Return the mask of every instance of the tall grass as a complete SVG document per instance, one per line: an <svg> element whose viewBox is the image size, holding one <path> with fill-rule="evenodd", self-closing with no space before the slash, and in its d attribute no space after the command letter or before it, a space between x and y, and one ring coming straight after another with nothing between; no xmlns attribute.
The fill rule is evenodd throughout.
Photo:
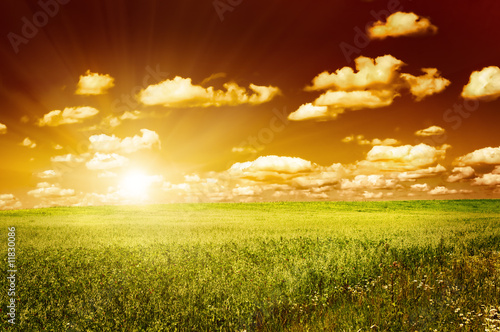
<svg viewBox="0 0 500 332"><path fill-rule="evenodd" d="M17 227L18 299L19 320L14 328L2 320L3 330L36 331L397 331L483 331L500 326L496 311L500 303L500 207L498 200L442 201L328 203L195 204L125 207L64 208L2 212L0 220L5 229L13 225ZM0 292L1 310L6 310L7 292ZM6 253L6 240L0 243L1 252ZM5 253L2 270L7 270Z"/></svg>

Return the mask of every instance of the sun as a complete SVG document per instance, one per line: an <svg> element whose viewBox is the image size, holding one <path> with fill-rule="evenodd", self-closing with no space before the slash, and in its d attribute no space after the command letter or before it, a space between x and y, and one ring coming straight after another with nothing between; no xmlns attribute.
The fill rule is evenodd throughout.
<svg viewBox="0 0 500 332"><path fill-rule="evenodd" d="M145 198L147 195L148 188L150 184L149 177L143 173L139 171L132 171L125 174L120 184L120 187L126 195L139 198Z"/></svg>

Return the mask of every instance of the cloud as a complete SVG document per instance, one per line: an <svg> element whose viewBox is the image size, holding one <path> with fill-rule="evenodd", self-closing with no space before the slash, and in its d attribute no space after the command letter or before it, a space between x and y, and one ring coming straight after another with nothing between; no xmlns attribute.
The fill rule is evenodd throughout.
<svg viewBox="0 0 500 332"><path fill-rule="evenodd" d="M62 150L63 148L61 145L57 144L52 147L56 150Z"/></svg>
<svg viewBox="0 0 500 332"><path fill-rule="evenodd" d="M349 143L355 141L356 141L357 144L362 145L373 145L371 146L380 145L389 145L387 146L397 145L401 143L399 140L391 138L381 139L375 138L371 140L367 139L365 139L364 135L358 135L356 136L352 135L344 138L341 141L345 143Z"/></svg>
<svg viewBox="0 0 500 332"><path fill-rule="evenodd" d="M20 144L22 146L27 147L32 149L36 147L38 145L35 142L30 139L31 138L26 137Z"/></svg>
<svg viewBox="0 0 500 332"><path fill-rule="evenodd" d="M463 98L474 99L494 100L500 97L500 68L496 66L484 67L481 71L474 71L471 75L468 84L464 87L461 95Z"/></svg>
<svg viewBox="0 0 500 332"><path fill-rule="evenodd" d="M389 16L386 22L377 21L372 26L367 29L368 34L371 39L384 39L388 37L415 36L437 33L438 28L431 23L429 19L421 17L413 13L397 12Z"/></svg>
<svg viewBox="0 0 500 332"><path fill-rule="evenodd" d="M326 106L316 106L311 103L307 103L302 105L294 112L289 115L287 119L294 121L299 121L311 119L321 120L334 119L338 116L337 115L343 112L343 110L337 111L339 110L331 110Z"/></svg>
<svg viewBox="0 0 500 332"><path fill-rule="evenodd" d="M470 190L463 190L465 189L459 190L453 189L449 189L443 186L438 186L428 192L431 195L441 195L460 194L469 194L473 192Z"/></svg>
<svg viewBox="0 0 500 332"><path fill-rule="evenodd" d="M60 155L51 157L51 162L60 163L73 163L71 164L81 163L85 161L85 159L84 157L71 154L68 154L64 155Z"/></svg>
<svg viewBox="0 0 500 332"><path fill-rule="evenodd" d="M354 189L354 190L367 188L374 189L391 189L395 188L398 183L397 179L390 179L386 178L382 175L357 175L353 180L345 179L341 179L341 189Z"/></svg>
<svg viewBox="0 0 500 332"><path fill-rule="evenodd" d="M367 57L361 56L355 59L356 72L350 67L344 67L338 70L334 73L322 72L313 79L312 86L306 88L306 90L311 91L325 90L333 88L343 90L349 90L371 88L379 86L386 86L392 83L398 75L398 71L405 63L390 55L384 55L374 59Z"/></svg>
<svg viewBox="0 0 500 332"><path fill-rule="evenodd" d="M405 64L391 55L384 55L374 59L361 56L355 59L356 72L350 67L342 67L332 74L326 71L321 73L314 78L311 85L304 89L310 91L326 90L314 102L301 105L298 109L290 114L287 119L297 121L314 119L318 121L335 119L347 110L354 111L364 109L372 109L386 107L392 104L395 98L401 96L401 91L408 90L415 96L417 101L433 94L442 92L449 84L448 80L439 76L437 69L433 68L423 68L425 74L417 77L409 74L402 74L398 71Z"/></svg>
<svg viewBox="0 0 500 332"><path fill-rule="evenodd" d="M146 105L162 105L166 107L187 107L234 106L243 104L258 105L272 100L280 91L277 87L267 86L258 86L250 83L250 92L234 83L224 83L225 90L216 90L212 87L205 88L199 85L193 85L190 78L184 78L177 76L173 79L168 79L155 85L151 85L139 93L139 100Z"/></svg>
<svg viewBox="0 0 500 332"><path fill-rule="evenodd" d="M105 170L122 167L128 164L129 159L118 154L114 153L109 154L105 154L98 152L96 152L91 160L86 163L86 167L91 170Z"/></svg>
<svg viewBox="0 0 500 332"><path fill-rule="evenodd" d="M7 132L7 126L4 124L0 123L0 134L6 134Z"/></svg>
<svg viewBox="0 0 500 332"><path fill-rule="evenodd" d="M47 170L34 174L38 177L44 179L50 179L58 177L59 175L56 171L52 170Z"/></svg>
<svg viewBox="0 0 500 332"><path fill-rule="evenodd" d="M59 184L50 184L46 182L42 182L37 184L37 189L32 190L28 192L28 195L32 196L36 198L52 198L59 197L74 196L75 194L74 189L62 189Z"/></svg>
<svg viewBox="0 0 500 332"><path fill-rule="evenodd" d="M18 209L22 207L22 204L14 195L10 194L1 194L0 197L0 210L5 210Z"/></svg>
<svg viewBox="0 0 500 332"><path fill-rule="evenodd" d="M401 78L405 80L409 84L410 88L410 93L415 96L417 101L420 101L426 97L434 94L442 92L452 82L440 76L440 74L436 68L423 68L422 71L426 74L419 76L414 76L410 74L405 73L401 74Z"/></svg>
<svg viewBox="0 0 500 332"><path fill-rule="evenodd" d="M416 136L420 136L424 137L441 135L445 134L445 129L441 127L437 126L430 126L428 128L416 131L415 134Z"/></svg>
<svg viewBox="0 0 500 332"><path fill-rule="evenodd" d="M397 174L397 178L401 181L414 181L417 179L432 177L436 176L445 172L446 172L446 168L439 164L438 165L434 167L429 167L424 169L414 170L416 171L402 172Z"/></svg>
<svg viewBox="0 0 500 332"><path fill-rule="evenodd" d="M426 183L422 184L417 184L411 185L410 189L411 191L426 192L430 190L430 188L428 184Z"/></svg>
<svg viewBox="0 0 500 332"><path fill-rule="evenodd" d="M143 114L139 111L137 110L131 111L133 112L127 111L122 114L123 115L117 116L110 115L103 119L102 124L103 125L105 126L114 128L118 126L125 120L135 120L143 118Z"/></svg>
<svg viewBox="0 0 500 332"><path fill-rule="evenodd" d="M91 143L89 148L95 151L108 153L112 152L131 153L144 149L151 149L155 147L160 148L161 144L158 134L154 131L146 129L141 129L142 136L136 135L132 137L128 137L121 139L114 135L110 136L103 134L91 136L89 139Z"/></svg>
<svg viewBox="0 0 500 332"><path fill-rule="evenodd" d="M253 147L255 146L247 145L241 145L243 146L233 147L231 151L234 153L243 154L253 154L258 153L258 152L263 150L264 148L263 146Z"/></svg>
<svg viewBox="0 0 500 332"><path fill-rule="evenodd" d="M465 167L457 167L453 168L452 173L447 179L447 182L457 182L465 179L469 179L475 176L475 171L472 167L468 166Z"/></svg>
<svg viewBox="0 0 500 332"><path fill-rule="evenodd" d="M108 74L103 74L93 73L88 70L85 75L81 75L79 80L77 89L75 93L78 95L99 95L107 93L108 90L114 86L114 79Z"/></svg>
<svg viewBox="0 0 500 332"><path fill-rule="evenodd" d="M500 172L496 173L490 173L484 174L479 177L475 178L472 182L472 185L483 186L500 186Z"/></svg>
<svg viewBox="0 0 500 332"><path fill-rule="evenodd" d="M65 124L71 124L80 123L87 119L93 117L100 112L95 108L86 106L81 107L72 107L66 108L62 111L60 110L55 110L51 111L43 116L44 117L38 121L38 126L57 126Z"/></svg>
<svg viewBox="0 0 500 332"><path fill-rule="evenodd" d="M335 109L337 109L334 114L342 113L344 109L357 110L368 108L379 108L391 105L395 97L399 95L390 90L364 90L362 91L328 91L320 96L314 101L314 105L319 106L330 106Z"/></svg>
<svg viewBox="0 0 500 332"><path fill-rule="evenodd" d="M458 158L453 163L460 166L471 166L483 164L500 164L500 146L498 147L488 147L473 151L473 152Z"/></svg>
<svg viewBox="0 0 500 332"><path fill-rule="evenodd" d="M309 161L300 158L292 157L286 157L271 155L269 156L262 156L253 161L233 164L228 171L230 174L240 176L246 176L259 179L263 179L270 175L284 175L285 177L288 175L295 175L299 173L309 172L312 171L315 166Z"/></svg>
<svg viewBox="0 0 500 332"><path fill-rule="evenodd" d="M432 165L436 163L440 160L444 159L446 153L446 149L450 147L449 145L444 145L440 147L434 147L424 144L420 144L415 146L407 145L394 147L390 146L375 146L369 151L365 160L361 161L356 164L358 171L415 171Z"/></svg>

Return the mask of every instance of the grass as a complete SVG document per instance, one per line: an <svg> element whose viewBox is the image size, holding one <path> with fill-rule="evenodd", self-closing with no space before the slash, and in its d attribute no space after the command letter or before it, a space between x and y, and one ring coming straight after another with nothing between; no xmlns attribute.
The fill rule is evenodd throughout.
<svg viewBox="0 0 500 332"><path fill-rule="evenodd" d="M499 331L500 281L500 200L463 200L456 201L269 203L243 204L182 204L146 206L56 208L33 210L5 211L0 213L1 233L5 239L0 244L4 260L3 273L7 273L7 226L16 226L17 316L15 327L3 320L3 330L36 331L413 331ZM5 290L0 295L3 312L9 299Z"/></svg>

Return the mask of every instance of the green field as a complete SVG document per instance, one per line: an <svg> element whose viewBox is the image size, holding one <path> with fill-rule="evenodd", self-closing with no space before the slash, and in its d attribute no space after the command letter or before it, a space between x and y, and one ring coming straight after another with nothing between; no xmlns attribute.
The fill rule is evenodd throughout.
<svg viewBox="0 0 500 332"><path fill-rule="evenodd" d="M177 204L148 206L92 207L56 208L0 212L2 265L3 275L7 275L7 227L16 227L16 325L12 326L5 317L8 300L6 280L0 294L3 330L34 331L466 331L500 330L500 318L495 311L500 305L500 200L465 200L457 201L355 202Z"/></svg>

